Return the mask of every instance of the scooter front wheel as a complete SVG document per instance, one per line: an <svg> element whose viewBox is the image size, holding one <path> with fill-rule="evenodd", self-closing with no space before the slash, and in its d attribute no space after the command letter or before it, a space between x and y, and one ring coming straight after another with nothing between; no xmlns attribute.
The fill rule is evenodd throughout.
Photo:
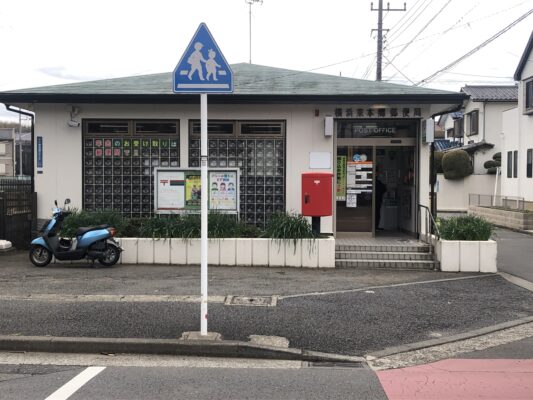
<svg viewBox="0 0 533 400"><path fill-rule="evenodd" d="M31 247L29 255L30 260L35 266L39 267L43 267L49 264L52 258L52 254L49 250L44 247L40 245L35 245Z"/></svg>
<svg viewBox="0 0 533 400"><path fill-rule="evenodd" d="M117 263L120 257L120 249L116 246L113 244L107 244L106 249L103 254L98 260L98 262L104 266L108 267L112 266Z"/></svg>

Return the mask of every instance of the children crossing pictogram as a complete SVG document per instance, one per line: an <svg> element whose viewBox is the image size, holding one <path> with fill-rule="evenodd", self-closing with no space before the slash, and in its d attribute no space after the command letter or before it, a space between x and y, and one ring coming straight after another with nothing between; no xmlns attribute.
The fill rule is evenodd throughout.
<svg viewBox="0 0 533 400"><path fill-rule="evenodd" d="M231 69L213 38L206 25L202 23L193 37L190 43L179 62L174 72L174 85L173 89L175 93L229 93L233 92L233 74Z"/></svg>

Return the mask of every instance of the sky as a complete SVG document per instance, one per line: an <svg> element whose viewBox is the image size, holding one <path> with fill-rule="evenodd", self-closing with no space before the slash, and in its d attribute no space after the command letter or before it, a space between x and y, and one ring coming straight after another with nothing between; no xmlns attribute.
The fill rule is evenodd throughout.
<svg viewBox="0 0 533 400"><path fill-rule="evenodd" d="M244 0L153 0L149 1L127 0L32 0L18 1L0 0L0 91L101 79L173 71L200 22L206 23L229 64L249 61L249 7ZM252 63L262 65L363 79L375 80L376 35L370 31L377 27L377 11L371 11L370 0L265 0L252 6ZM411 85L425 79L484 42L533 8L533 0L407 0L406 11L384 12L384 28L390 29L385 35L383 67L383 81ZM513 75L533 28L533 14L476 53L423 85L427 87L456 91L466 84L513 84ZM391 8L403 9L403 0L384 0ZM7 120L12 115L1 106L0 119Z"/></svg>

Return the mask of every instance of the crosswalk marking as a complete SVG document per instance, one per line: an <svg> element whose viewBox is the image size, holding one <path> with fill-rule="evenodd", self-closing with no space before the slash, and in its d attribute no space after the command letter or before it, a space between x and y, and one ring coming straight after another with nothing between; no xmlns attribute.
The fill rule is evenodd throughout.
<svg viewBox="0 0 533 400"><path fill-rule="evenodd" d="M79 389L89 381L105 369L107 367L88 367L83 371L68 382L60 388L45 399L46 400L66 400Z"/></svg>

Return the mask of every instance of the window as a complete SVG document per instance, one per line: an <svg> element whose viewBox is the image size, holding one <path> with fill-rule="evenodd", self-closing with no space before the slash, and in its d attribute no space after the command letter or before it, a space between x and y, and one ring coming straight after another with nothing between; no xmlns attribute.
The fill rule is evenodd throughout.
<svg viewBox="0 0 533 400"><path fill-rule="evenodd" d="M476 111L472 111L469 115L469 135L475 135L479 133L479 110L474 110Z"/></svg>
<svg viewBox="0 0 533 400"><path fill-rule="evenodd" d="M208 144L209 167L216 168L239 167L241 172L240 181L240 218L248 224L263 227L274 213L284 211L286 194L285 177L285 121L208 121L208 128L209 137ZM199 121L192 121L189 125L189 167L200 167L200 148ZM211 130L216 126L218 131Z"/></svg>
<svg viewBox="0 0 533 400"><path fill-rule="evenodd" d="M512 159L513 161L512 153L513 152L509 151L507 153L507 178L512 178L512 163L513 165Z"/></svg>
<svg viewBox="0 0 533 400"><path fill-rule="evenodd" d="M464 121L463 118L459 118L455 120L454 121L454 137L457 138L462 138L463 136Z"/></svg>
<svg viewBox="0 0 533 400"><path fill-rule="evenodd" d="M527 158L526 171L526 175L528 178L532 178L533 176L533 149L528 149L527 152Z"/></svg>
<svg viewBox="0 0 533 400"><path fill-rule="evenodd" d="M530 80L526 82L525 83L525 106L524 108L526 112L533 112L533 79Z"/></svg>
<svg viewBox="0 0 533 400"><path fill-rule="evenodd" d="M513 169L513 177L516 178L517 178L518 172L518 151L515 150L514 152Z"/></svg>
<svg viewBox="0 0 533 400"><path fill-rule="evenodd" d="M88 121L84 122L83 143L83 208L87 211L115 211L126 217L150 217L153 213L153 167L176 167L180 166L179 153L179 122L175 120L154 120L150 121L132 120L119 121L110 120L108 121Z"/></svg>

